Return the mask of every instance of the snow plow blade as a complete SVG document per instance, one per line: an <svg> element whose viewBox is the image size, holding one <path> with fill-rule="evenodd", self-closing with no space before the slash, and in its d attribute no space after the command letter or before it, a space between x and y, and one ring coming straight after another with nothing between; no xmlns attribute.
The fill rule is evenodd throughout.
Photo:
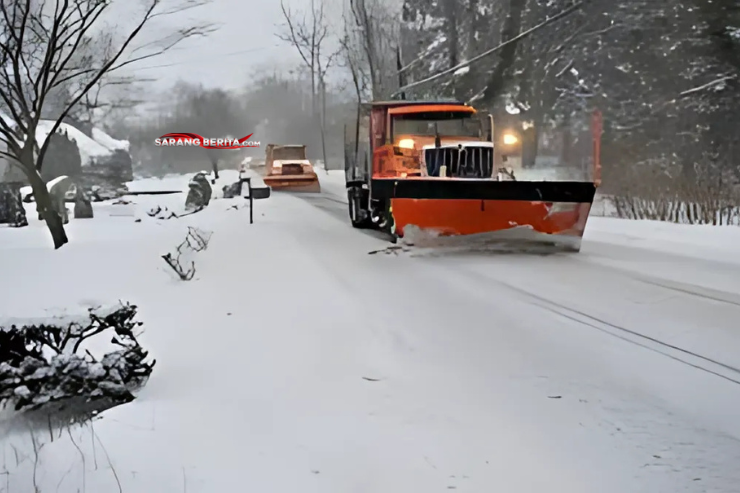
<svg viewBox="0 0 740 493"><path fill-rule="evenodd" d="M317 174L307 156L305 145L294 145L268 144L266 149L265 172L263 180L266 185L277 191L312 193L319 193L321 189Z"/></svg>
<svg viewBox="0 0 740 493"><path fill-rule="evenodd" d="M290 176L291 175L279 175L265 176L263 179L264 183L276 191L285 191L303 193L320 193L321 189L318 177L315 173Z"/></svg>
<svg viewBox="0 0 740 493"><path fill-rule="evenodd" d="M418 229L432 232L440 236L478 235L525 228L533 232L531 240L542 241L565 244L578 251L595 194L596 184L589 182L568 182L546 181L538 182L478 180L441 178L433 179L407 179L372 179L372 195L388 199L396 235L403 238L405 229Z"/></svg>

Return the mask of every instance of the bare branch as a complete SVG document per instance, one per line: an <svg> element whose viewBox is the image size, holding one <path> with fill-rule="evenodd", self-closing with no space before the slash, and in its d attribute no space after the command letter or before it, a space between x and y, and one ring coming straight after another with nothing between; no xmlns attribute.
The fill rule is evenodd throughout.
<svg viewBox="0 0 740 493"><path fill-rule="evenodd" d="M735 79L737 75L730 75L724 76L712 81L697 87L681 92L678 96L684 97L712 88L721 84L727 81Z"/></svg>

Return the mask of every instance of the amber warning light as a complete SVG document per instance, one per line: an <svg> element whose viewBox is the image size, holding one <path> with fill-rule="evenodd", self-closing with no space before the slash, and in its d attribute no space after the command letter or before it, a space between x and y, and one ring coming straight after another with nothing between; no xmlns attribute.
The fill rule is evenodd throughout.
<svg viewBox="0 0 740 493"><path fill-rule="evenodd" d="M256 141L250 140L253 134L250 134L240 139L228 137L224 138L205 138L197 134L189 133L168 133L155 140L155 145L163 147L200 147L208 149L236 149L260 147L260 142Z"/></svg>

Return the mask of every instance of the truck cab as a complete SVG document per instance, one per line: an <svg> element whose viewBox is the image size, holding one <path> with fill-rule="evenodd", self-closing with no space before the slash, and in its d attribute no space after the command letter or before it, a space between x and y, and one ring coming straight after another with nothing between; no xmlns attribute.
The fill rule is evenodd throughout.
<svg viewBox="0 0 740 493"><path fill-rule="evenodd" d="M349 202L356 205L350 211L351 217L356 211L365 218L357 224L364 224L382 216L382 210L386 205L383 201L374 199L371 192L372 179L447 178L497 180L505 178L496 167L496 162L521 163L521 140L514 132L504 132L498 140L503 149L499 151L494 144L494 130L492 116L479 114L473 107L458 101L387 101L360 105L355 124L345 127L345 172Z"/></svg>

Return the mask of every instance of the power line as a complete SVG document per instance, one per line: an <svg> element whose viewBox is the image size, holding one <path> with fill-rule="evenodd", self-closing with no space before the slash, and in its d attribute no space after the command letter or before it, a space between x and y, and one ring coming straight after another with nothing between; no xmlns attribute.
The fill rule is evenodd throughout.
<svg viewBox="0 0 740 493"><path fill-rule="evenodd" d="M472 63L484 58L500 50L506 46L522 39L530 35L536 31L571 14L580 9L591 0L581 0L553 16L547 18L539 24L488 50L474 57L455 66L421 80L405 85L392 94L392 98L411 88L431 82L439 78L453 73L463 68L469 67Z"/></svg>
<svg viewBox="0 0 740 493"><path fill-rule="evenodd" d="M220 61L221 58L226 57L240 55L273 49L279 46L277 44L272 46L247 49L218 55L205 58L194 59L166 64L157 65L141 67L136 68L137 71L142 70L146 70L164 68L189 64L194 63L199 63Z"/></svg>

